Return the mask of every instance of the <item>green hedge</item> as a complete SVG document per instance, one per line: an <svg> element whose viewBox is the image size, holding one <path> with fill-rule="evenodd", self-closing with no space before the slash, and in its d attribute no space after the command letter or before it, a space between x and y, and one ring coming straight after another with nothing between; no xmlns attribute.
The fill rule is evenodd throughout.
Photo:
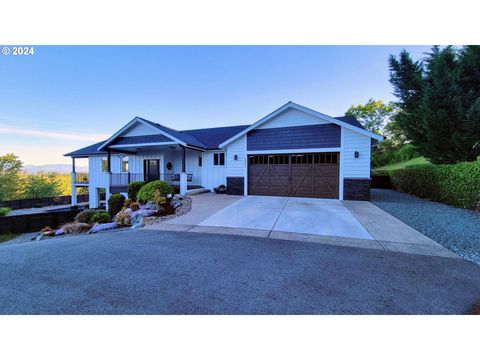
<svg viewBox="0 0 480 360"><path fill-rule="evenodd" d="M480 210L480 160L473 162L464 162L452 165L428 165L390 171L391 181L398 190L435 201L458 207Z"/></svg>

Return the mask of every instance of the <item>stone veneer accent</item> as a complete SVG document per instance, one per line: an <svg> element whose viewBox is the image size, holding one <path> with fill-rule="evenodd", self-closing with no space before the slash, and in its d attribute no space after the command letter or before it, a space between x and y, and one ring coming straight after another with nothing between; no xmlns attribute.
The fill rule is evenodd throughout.
<svg viewBox="0 0 480 360"><path fill-rule="evenodd" d="M368 179L362 178L344 178L344 200L355 200L370 201L370 185L371 179L367 178Z"/></svg>
<svg viewBox="0 0 480 360"><path fill-rule="evenodd" d="M244 177L227 177L227 194L232 195L244 195Z"/></svg>

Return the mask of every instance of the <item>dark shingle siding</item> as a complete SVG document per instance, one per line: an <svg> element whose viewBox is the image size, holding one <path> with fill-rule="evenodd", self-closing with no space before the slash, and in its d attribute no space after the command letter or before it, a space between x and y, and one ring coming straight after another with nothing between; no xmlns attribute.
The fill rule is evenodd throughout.
<svg viewBox="0 0 480 360"><path fill-rule="evenodd" d="M299 126L253 130L248 133L247 149L250 151L261 150L281 150L311 148L325 148L340 147L341 138L339 126L334 124L326 124L324 125L313 125Z"/></svg>
<svg viewBox="0 0 480 360"><path fill-rule="evenodd" d="M169 138L161 134L155 134L153 135L132 136L130 137L121 137L115 140L112 144L113 145L125 145L133 144L150 143L154 143L169 142L173 141Z"/></svg>

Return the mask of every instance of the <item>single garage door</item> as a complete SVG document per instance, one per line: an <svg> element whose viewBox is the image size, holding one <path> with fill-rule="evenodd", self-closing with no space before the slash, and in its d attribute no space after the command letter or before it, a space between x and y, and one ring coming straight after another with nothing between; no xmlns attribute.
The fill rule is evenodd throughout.
<svg viewBox="0 0 480 360"><path fill-rule="evenodd" d="M313 154L290 154L250 155L248 169L248 190L250 195L264 195L308 197L325 198L338 198L339 178L339 153L315 153Z"/></svg>

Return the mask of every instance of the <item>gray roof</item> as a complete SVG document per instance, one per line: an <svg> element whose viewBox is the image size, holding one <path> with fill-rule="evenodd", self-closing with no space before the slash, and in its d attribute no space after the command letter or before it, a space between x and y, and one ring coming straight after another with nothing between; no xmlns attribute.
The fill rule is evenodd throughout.
<svg viewBox="0 0 480 360"><path fill-rule="evenodd" d="M232 137L247 128L250 125L241 125L237 126L222 127L214 128L210 128L190 130L186 130L182 131L183 134L187 134L196 138L203 143L205 148L210 149L217 149L221 143Z"/></svg>
<svg viewBox="0 0 480 360"><path fill-rule="evenodd" d="M83 157L95 155L102 155L107 153L103 151L97 151L97 149L100 145L106 141L106 140L100 142L80 149L63 155L65 156L78 157Z"/></svg>
<svg viewBox="0 0 480 360"><path fill-rule="evenodd" d="M223 127L188 130L178 131L142 118L138 118L144 121L163 131L190 146L205 149L218 149L219 145L230 138L249 127L251 125L243 125ZM119 145L135 144L153 142L166 142L171 140L167 137L160 134L154 134L150 135L129 137L121 137L115 140L114 144ZM65 156L77 157L97 155L102 155L107 153L104 151L97 151L97 148L107 140L103 141L72 152L65 154ZM343 116L334 118L336 119L359 128L365 129L354 116Z"/></svg>
<svg viewBox="0 0 480 360"><path fill-rule="evenodd" d="M361 129L365 129L361 123L353 116L343 116L339 117L335 117L335 119L339 120L346 123L357 127Z"/></svg>
<svg viewBox="0 0 480 360"><path fill-rule="evenodd" d="M139 118L145 121L159 129L180 140L187 144L188 145L201 148L205 148L205 145L196 138L192 136L189 134L172 129L162 125L150 121L142 118Z"/></svg>

